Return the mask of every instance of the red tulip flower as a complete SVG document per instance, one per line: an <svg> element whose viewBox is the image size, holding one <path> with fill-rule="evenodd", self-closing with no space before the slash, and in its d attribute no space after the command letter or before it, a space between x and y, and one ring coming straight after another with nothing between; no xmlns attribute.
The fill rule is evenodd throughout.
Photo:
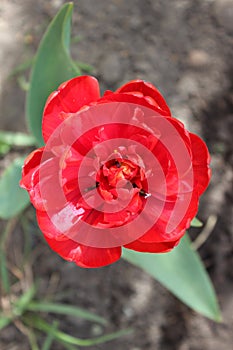
<svg viewBox="0 0 233 350"><path fill-rule="evenodd" d="M131 81L114 92L106 91L101 98L97 79L89 76L81 76L64 83L50 95L44 108L42 127L45 146L32 152L25 161L22 174L21 186L28 191L32 203L36 209L38 224L49 246L66 260L71 261L82 267L101 267L117 261L121 256L122 246L141 252L159 253L168 252L177 245L197 212L199 198L208 186L210 175L209 163L210 159L206 145L198 136L188 132L182 123L173 117L164 99L159 92L152 84L139 80Z"/></svg>

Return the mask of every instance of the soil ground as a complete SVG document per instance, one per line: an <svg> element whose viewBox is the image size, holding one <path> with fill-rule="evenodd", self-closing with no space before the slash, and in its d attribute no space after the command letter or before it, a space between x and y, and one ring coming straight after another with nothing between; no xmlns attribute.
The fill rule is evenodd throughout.
<svg viewBox="0 0 233 350"><path fill-rule="evenodd" d="M183 305L160 285L143 272L122 260L111 266L96 270L86 270L65 262L47 248L42 239L35 235L31 223L31 228L38 254L32 265L33 276L39 282L39 292L42 297L50 289L56 300L84 307L105 317L109 321L108 332L132 326L135 330L134 334L93 348L105 350L111 349L118 350L231 350L233 341L233 247L232 172L233 92L232 88L233 56L233 0L127 0L96 1L80 0L75 2L73 22L73 36L80 35L81 41L72 45L72 54L75 59L94 65L93 74L99 79L102 89L114 89L126 81L138 78L150 81L157 86L164 95L173 112L191 131L196 132L205 139L211 152L213 175L211 183L200 205L199 217L206 223L209 216L217 220L208 238L199 250L215 286L220 303L224 322L217 324L193 312ZM25 93L20 89L17 79L8 79L9 74L15 66L33 56L43 33L50 20L64 2L60 0L45 1L15 0L0 0L0 129L25 131L24 110ZM0 350L30 350L27 338L11 325L0 334ZM70 317L61 317L62 329L76 336L87 337L95 335L100 331L97 327ZM19 247L24 237L19 227L12 234L12 245ZM192 238L201 232L197 229L192 229ZM29 209L25 215L33 216L33 210ZM54 344L53 350L63 349Z"/></svg>

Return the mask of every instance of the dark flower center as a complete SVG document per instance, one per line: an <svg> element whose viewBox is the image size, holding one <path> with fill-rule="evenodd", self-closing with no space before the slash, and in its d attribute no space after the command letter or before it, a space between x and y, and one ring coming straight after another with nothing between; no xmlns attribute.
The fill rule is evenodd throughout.
<svg viewBox="0 0 233 350"><path fill-rule="evenodd" d="M132 196L136 194L144 197L148 197L149 195L146 191L147 187L147 183L144 170L130 160L121 158L115 158L107 161L100 169L97 174L96 185L98 191L102 198L109 202L118 199L123 199L127 197Z"/></svg>

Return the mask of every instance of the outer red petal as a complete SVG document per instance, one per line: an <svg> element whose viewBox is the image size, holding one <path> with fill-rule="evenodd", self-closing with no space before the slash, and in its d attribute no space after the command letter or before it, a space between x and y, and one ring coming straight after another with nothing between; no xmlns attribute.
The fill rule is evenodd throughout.
<svg viewBox="0 0 233 350"><path fill-rule="evenodd" d="M156 242L152 243L142 242L138 240L135 241L124 246L126 248L134 250L141 252L156 253L163 253L171 251L179 242L179 240L174 241L170 242Z"/></svg>
<svg viewBox="0 0 233 350"><path fill-rule="evenodd" d="M60 85L58 89L50 95L45 106L42 123L42 130L45 143L50 136L55 130L62 122L66 116L66 114L73 113L77 112L80 108L86 105L99 99L100 95L98 81L94 77L88 76L80 76L72 79Z"/></svg>
<svg viewBox="0 0 233 350"><path fill-rule="evenodd" d="M131 93L115 93L107 91L102 98L98 100L98 103L113 102L124 102L141 105L149 108L153 110L154 110L161 115L166 116L170 116L166 110L161 110L158 106L151 103L147 101L143 95L141 96Z"/></svg>
<svg viewBox="0 0 233 350"><path fill-rule="evenodd" d="M42 157L44 149L45 148L39 148L31 153L26 159L24 163L24 165L22 169L22 178L20 182L20 186L28 191L30 198L31 201L33 205L41 210L43 210L44 207L41 198L39 186L39 171L41 164Z"/></svg>
<svg viewBox="0 0 233 350"><path fill-rule="evenodd" d="M37 149L28 155L24 162L24 164L22 170L22 178L20 182L20 186L23 188L28 189L31 187L31 177L33 173L37 168L40 164L42 157L44 149L44 147Z"/></svg>
<svg viewBox="0 0 233 350"><path fill-rule="evenodd" d="M62 197L59 192L60 186L58 179L59 177L59 158L54 157L50 152L46 152L44 148L40 148L30 154L25 161L23 168L22 174L22 178L20 182L20 186L24 188L29 192L30 200L36 209L40 210L44 210L47 206L52 207L57 206L62 201ZM42 194L47 193L46 198L43 198ZM56 198L54 201L54 193L56 193Z"/></svg>
<svg viewBox="0 0 233 350"><path fill-rule="evenodd" d="M165 111L170 117L171 113L170 110L165 100L157 88L150 83L140 80L134 80L127 83L118 89L117 88L116 93L129 93L137 96L137 93L142 93L144 97L150 104L158 107L162 110Z"/></svg>
<svg viewBox="0 0 233 350"><path fill-rule="evenodd" d="M54 226L45 212L37 211L37 217L40 228L45 235L44 236L47 242L51 248L62 257L66 260L70 261L75 262L78 266L88 268L95 268L105 266L113 263L120 259L121 255L121 247L109 248L98 248L88 247L84 245L78 243L60 234ZM53 234L55 238L56 237L60 239L51 238ZM50 237L46 234L50 231Z"/></svg>
<svg viewBox="0 0 233 350"><path fill-rule="evenodd" d="M210 157L208 149L206 145L202 139L198 136L194 134L190 133L191 146L193 159L192 161L193 165L194 174L195 188L200 196L203 192L204 192L208 185L210 180L211 174L211 170L209 167L210 161Z"/></svg>

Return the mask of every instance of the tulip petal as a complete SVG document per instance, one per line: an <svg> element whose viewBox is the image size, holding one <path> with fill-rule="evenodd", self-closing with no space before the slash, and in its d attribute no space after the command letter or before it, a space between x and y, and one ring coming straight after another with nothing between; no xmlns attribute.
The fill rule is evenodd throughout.
<svg viewBox="0 0 233 350"><path fill-rule="evenodd" d="M179 242L179 238L178 240L169 242L154 242L152 243L142 242L138 240L123 246L126 248L134 250L141 252L156 253L163 253L171 251Z"/></svg>
<svg viewBox="0 0 233 350"><path fill-rule="evenodd" d="M162 110L157 104L153 104L144 97L142 93L138 95L139 94L129 93L125 93L111 92L107 91L107 93L105 93L103 97L98 100L98 103L115 102L124 102L133 104L137 105L141 105L149 108L154 110L158 113L163 116L170 116L170 110L169 112L166 110Z"/></svg>
<svg viewBox="0 0 233 350"><path fill-rule="evenodd" d="M119 93L129 93L133 95L137 96L138 93L142 93L144 97L150 104L158 107L162 110L167 112L167 115L171 115L170 109L169 108L165 100L161 94L158 89L157 89L150 83L146 82L142 80L133 80L120 87L116 92Z"/></svg>
<svg viewBox="0 0 233 350"><path fill-rule="evenodd" d="M42 232L44 233L44 236L49 246L63 258L69 261L75 262L78 266L88 268L95 268L105 266L113 263L120 259L121 255L121 247L107 248L100 248L88 247L84 245L74 241L63 235L56 229L51 221L45 212L37 211L37 215L38 223Z"/></svg>
<svg viewBox="0 0 233 350"><path fill-rule="evenodd" d="M35 207L41 210L43 210L43 205L40 192L39 185L39 171L41 164L44 148L39 148L31 153L26 159L22 170L22 178L20 182L20 186L28 191L30 198L30 200Z"/></svg>
<svg viewBox="0 0 233 350"><path fill-rule="evenodd" d="M42 123L42 130L45 143L56 129L70 113L74 113L80 110L80 108L93 102L99 99L100 95L98 81L94 77L88 76L80 76L72 79L60 85L58 89L50 95L45 106Z"/></svg>
<svg viewBox="0 0 233 350"><path fill-rule="evenodd" d="M88 245L87 241L79 244L78 236L83 221L91 227L104 228L119 227L139 216L141 221L140 237L124 247L143 252L160 253L169 251L176 246L190 224L197 211L199 198L208 185L211 173L209 168L210 158L208 150L204 142L197 136L188 132L182 123L173 118L164 98L152 84L139 80L131 81L113 92L108 91L100 98L98 81L89 75L72 79L64 83L54 92L49 97L44 110L42 130L45 142L50 141L45 148L41 148L31 153L25 161L20 185L28 191L32 203L37 210L37 220L46 240L52 249L65 259L73 262L82 267L101 267L117 261L121 255L121 247L97 248ZM118 105L129 107L129 103L140 106L135 111L132 122L126 119L123 124L119 123L116 114L109 112L109 124L103 128L95 127L80 136L75 121L80 121L79 113L70 128L62 128L59 134L53 134L57 127L62 124L64 120L84 107L111 102L125 102ZM141 185L142 173L133 172L134 167L122 169L112 164L113 169L104 167L104 176L96 179L95 174L115 151L114 147L104 147L104 141L120 138L129 139L130 144L122 148L122 155L130 162L134 162L145 169L147 176L154 176L147 191L145 184ZM115 186L120 185L118 191L123 202L129 197L129 189L126 180L133 181L134 199L123 209L116 213L109 212L96 195L94 190L106 191L106 202L116 195ZM148 156L143 154L139 147L133 146L137 141L149 151ZM80 137L69 147L75 129ZM154 167L150 157L154 157L159 167ZM85 158L85 173L79 172ZM95 152L87 157L87 153L95 146ZM147 107L147 113L142 113L141 105ZM149 205L146 211L142 210L147 200ZM149 193L148 198L143 196L143 190ZM86 238L89 233L85 230L84 234Z"/></svg>
<svg viewBox="0 0 233 350"><path fill-rule="evenodd" d="M192 152L193 159L192 160L193 168L194 172L195 186L198 193L200 195L204 192L208 185L210 180L211 174L211 170L209 167L210 161L210 157L208 149L206 145L202 139L198 136L194 134L190 133L190 136Z"/></svg>

